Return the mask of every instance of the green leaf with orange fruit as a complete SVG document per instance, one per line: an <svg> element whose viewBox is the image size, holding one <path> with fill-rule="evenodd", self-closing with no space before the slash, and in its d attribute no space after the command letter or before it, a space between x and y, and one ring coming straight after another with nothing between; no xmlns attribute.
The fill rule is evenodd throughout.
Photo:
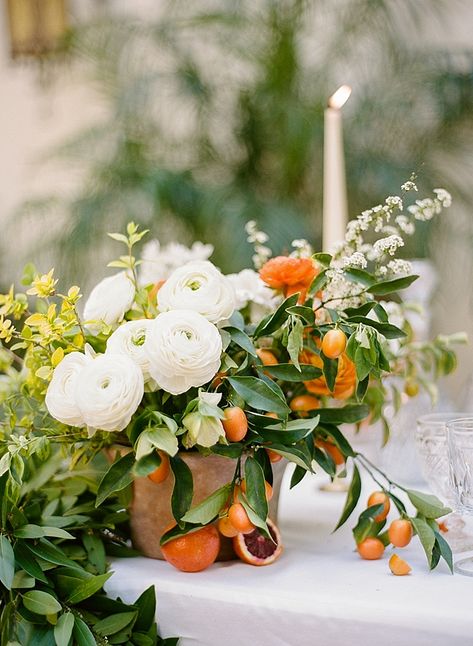
<svg viewBox="0 0 473 646"><path fill-rule="evenodd" d="M275 390L262 379L248 376L239 376L237 377L229 377L228 381L237 394L241 396L249 406L255 409L280 414L284 417L291 411L288 406L275 391Z"/></svg>
<svg viewBox="0 0 473 646"><path fill-rule="evenodd" d="M271 366L264 366L264 373L268 374L273 377L282 381L291 382L309 381L318 378L323 374L321 369L310 364L299 364L300 371L293 363L286 363L284 364L279 364Z"/></svg>
<svg viewBox="0 0 473 646"><path fill-rule="evenodd" d="M189 510L182 518L182 522L195 523L205 525L213 521L218 515L224 506L228 503L232 488L231 484L228 483L214 492L200 503Z"/></svg>
<svg viewBox="0 0 473 646"><path fill-rule="evenodd" d="M265 521L268 514L268 504L266 495L265 479L263 469L256 459L250 456L245 460L245 472L246 490L245 495L248 503L259 517Z"/></svg>

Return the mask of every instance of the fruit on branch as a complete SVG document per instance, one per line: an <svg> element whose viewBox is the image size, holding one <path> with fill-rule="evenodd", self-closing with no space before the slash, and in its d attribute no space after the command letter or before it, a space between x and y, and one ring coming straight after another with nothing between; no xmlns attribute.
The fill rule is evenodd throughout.
<svg viewBox="0 0 473 646"><path fill-rule="evenodd" d="M325 450L325 451L332 459L336 466L341 466L339 465L345 464L345 458L340 450L333 442L329 440L317 439L315 442L316 446Z"/></svg>
<svg viewBox="0 0 473 646"><path fill-rule="evenodd" d="M228 518L231 525L240 533L248 533L254 530L254 526L251 522L245 509L242 504L237 502L231 505L228 511Z"/></svg>
<svg viewBox="0 0 473 646"><path fill-rule="evenodd" d="M300 395L295 397L290 401L289 406L293 412L298 412L301 417L308 417L307 412L315 410L320 407L320 403L319 399L312 395Z"/></svg>
<svg viewBox="0 0 473 646"><path fill-rule="evenodd" d="M220 518L218 522L218 529L220 533L224 536L228 538L232 538L236 536L238 532L233 526L230 521L228 515Z"/></svg>
<svg viewBox="0 0 473 646"><path fill-rule="evenodd" d="M326 333L322 341L321 349L325 356L330 359L336 359L345 351L347 340L346 336L342 330L338 329L333 329Z"/></svg>
<svg viewBox="0 0 473 646"><path fill-rule="evenodd" d="M383 504L383 508L380 513L375 516L374 519L378 523L383 521L387 516L389 512L390 508L390 501L388 496L384 492L380 491L376 491L371 494L368 499L367 503L367 507Z"/></svg>
<svg viewBox="0 0 473 646"><path fill-rule="evenodd" d="M273 489L271 485L266 481L265 482L265 492L266 498L268 501L272 499L273 493ZM240 483L241 492L246 493L246 481L247 480L243 479Z"/></svg>
<svg viewBox="0 0 473 646"><path fill-rule="evenodd" d="M208 525L202 528L171 540L161 547L162 553L165 559L176 568L184 572L196 572L204 570L208 567L216 560L220 547L220 537L216 527L213 525ZM167 531L172 528L169 527L165 530Z"/></svg>
<svg viewBox="0 0 473 646"><path fill-rule="evenodd" d="M348 357L345 352L338 357L338 368L333 393L328 387L324 376L309 381L303 382L308 391L316 395L322 395L331 396L336 399L344 400L350 397L354 393L356 382L356 371L354 363ZM317 354L308 350L304 350L300 355L299 359L301 363L308 363L323 370L323 359Z"/></svg>
<svg viewBox="0 0 473 646"><path fill-rule="evenodd" d="M385 548L381 540L377 538L371 537L366 538L357 545L357 550L362 559L369 560L377 560L381 558L384 552Z"/></svg>
<svg viewBox="0 0 473 646"><path fill-rule="evenodd" d="M388 530L388 536L391 543L396 547L401 548L407 546L410 542L412 538L413 533L412 526L410 521L405 519L397 519L392 522Z"/></svg>
<svg viewBox="0 0 473 646"><path fill-rule="evenodd" d="M272 449L266 449L269 459L271 463L276 463L282 460L282 456L276 452L271 450Z"/></svg>
<svg viewBox="0 0 473 646"><path fill-rule="evenodd" d="M279 363L275 355L269 350L260 348L256 350L256 353L263 365L267 366L276 365Z"/></svg>
<svg viewBox="0 0 473 646"><path fill-rule="evenodd" d="M239 406L235 406L224 409L224 418L222 422L224 428L226 439L230 442L239 442L246 436L248 429L248 421L245 412Z"/></svg>
<svg viewBox="0 0 473 646"><path fill-rule="evenodd" d="M162 483L168 477L170 470L170 465L169 458L167 454L159 450L159 455L161 459L161 464L150 474L148 476L149 479L156 484Z"/></svg>

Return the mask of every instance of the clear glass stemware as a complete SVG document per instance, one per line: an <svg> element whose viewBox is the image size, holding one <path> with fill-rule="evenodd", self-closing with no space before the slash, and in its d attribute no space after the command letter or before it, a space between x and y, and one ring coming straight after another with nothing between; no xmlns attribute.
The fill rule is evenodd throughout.
<svg viewBox="0 0 473 646"><path fill-rule="evenodd" d="M447 421L447 439L449 463L449 482L454 498L454 506L459 513L469 516L473 516L473 416ZM468 557L455 563L455 571L462 575L473 576L473 557Z"/></svg>
<svg viewBox="0 0 473 646"><path fill-rule="evenodd" d="M432 492L450 507L455 508L455 497L450 482L449 456L447 442L447 424L458 418L468 417L470 414L457 413L434 413L421 416L417 421L416 444L418 453L420 457L422 474ZM445 524L448 530L448 540L453 552L463 552L473 548L473 538L464 531L465 523L460 514L454 512L447 517Z"/></svg>

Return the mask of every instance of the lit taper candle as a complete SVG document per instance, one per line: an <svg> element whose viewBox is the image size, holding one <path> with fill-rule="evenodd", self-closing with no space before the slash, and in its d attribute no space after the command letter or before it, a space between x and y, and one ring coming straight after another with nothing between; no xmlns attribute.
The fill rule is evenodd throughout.
<svg viewBox="0 0 473 646"><path fill-rule="evenodd" d="M343 142L342 119L341 109L348 99L351 93L351 87L343 85L330 97L324 117L324 180L323 203L323 250L330 252L336 244L344 239L348 215Z"/></svg>

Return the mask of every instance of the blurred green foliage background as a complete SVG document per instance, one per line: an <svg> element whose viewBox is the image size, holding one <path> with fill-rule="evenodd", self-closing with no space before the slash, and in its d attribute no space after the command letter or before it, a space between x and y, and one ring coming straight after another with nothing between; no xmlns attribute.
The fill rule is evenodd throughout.
<svg viewBox="0 0 473 646"><path fill-rule="evenodd" d="M294 238L308 237L318 249L321 242L323 112L328 98L342 82L353 86L353 95L344 110L344 120L349 207L351 216L395 193L413 170L419 173L419 186L425 189L445 185L460 205L472 200L473 86L473 52L440 45L428 35L428 25L437 24L461 2L429 0L244 0L240 2L217 0L210 3L173 1L166 4L157 19L141 20L98 11L90 23L78 25L71 35L67 55L80 64L81 74L93 85L104 108L101 119L53 152L56 161L81 170L82 179L74 195L57 194L29 199L21 211L65 216L65 225L34 248L47 245L50 253L75 282L83 281L90 270L97 274L96 257L103 249L104 232L121 230L129 219L148 227L161 241L198 239L215 244L214 261L226 271L236 270L250 262L251 250L245 242L244 223L253 218L269 233L274 251L285 250ZM427 224L405 250L405 256L423 256L427 254L431 230Z"/></svg>

